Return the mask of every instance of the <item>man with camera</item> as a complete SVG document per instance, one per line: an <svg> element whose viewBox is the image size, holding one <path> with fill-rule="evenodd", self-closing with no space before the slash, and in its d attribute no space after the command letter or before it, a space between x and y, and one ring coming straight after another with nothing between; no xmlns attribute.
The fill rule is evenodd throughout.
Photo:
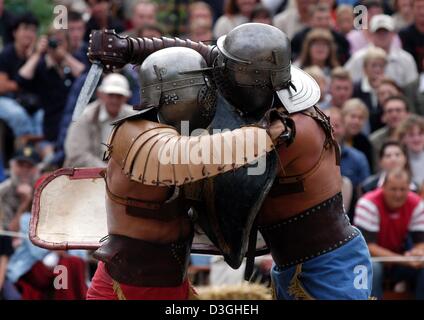
<svg viewBox="0 0 424 320"><path fill-rule="evenodd" d="M81 75L85 68L84 64L77 60L69 51L69 39L64 30L58 30L52 29L47 35L40 37L34 51L23 66L19 69L17 80L20 86L38 95L40 99L40 105L44 112L43 131L44 139L48 142L42 150L43 156L47 156L53 153L53 143L56 139L58 134L59 126L63 111L70 88L75 79Z"/></svg>
<svg viewBox="0 0 424 320"><path fill-rule="evenodd" d="M34 48L38 26L38 21L32 14L26 13L16 18L13 25L13 33L14 39L13 43L6 45L0 55L0 119L5 122L12 131L15 138L17 146L23 146L30 140L36 137L37 134L41 134L41 114L37 111L39 107L36 95L21 88L16 79L19 68L23 65L31 54Z"/></svg>

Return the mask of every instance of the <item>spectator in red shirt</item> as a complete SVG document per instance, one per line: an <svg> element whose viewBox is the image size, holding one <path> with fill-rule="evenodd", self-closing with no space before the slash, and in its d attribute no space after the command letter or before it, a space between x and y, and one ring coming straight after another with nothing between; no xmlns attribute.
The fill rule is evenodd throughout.
<svg viewBox="0 0 424 320"><path fill-rule="evenodd" d="M410 175L403 169L397 168L388 172L383 183L382 187L366 194L358 201L355 212L354 224L361 230L368 244L369 250L373 257L407 257L411 256L424 257L424 201L416 194L408 190L411 179ZM380 262L373 262L373 282L372 295L381 298L383 290L383 277L396 281L409 280L411 284L415 286L415 295L417 299L424 299L424 261L399 261L384 265ZM412 240L412 248L408 248L408 240Z"/></svg>

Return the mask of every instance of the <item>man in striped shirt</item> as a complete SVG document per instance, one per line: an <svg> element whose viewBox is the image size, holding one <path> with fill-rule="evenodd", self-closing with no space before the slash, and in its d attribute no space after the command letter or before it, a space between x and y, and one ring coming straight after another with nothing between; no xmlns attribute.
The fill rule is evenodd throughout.
<svg viewBox="0 0 424 320"><path fill-rule="evenodd" d="M395 169L388 172L384 180L383 186L364 195L357 203L355 212L354 223L362 232L368 244L369 250L373 257L399 257L416 256L424 258L424 201L416 194L409 191L410 175L404 169ZM399 261L383 266L381 262L373 262L373 295L381 299L383 288L383 275L395 281L408 280L415 285L416 299L424 299L424 261Z"/></svg>

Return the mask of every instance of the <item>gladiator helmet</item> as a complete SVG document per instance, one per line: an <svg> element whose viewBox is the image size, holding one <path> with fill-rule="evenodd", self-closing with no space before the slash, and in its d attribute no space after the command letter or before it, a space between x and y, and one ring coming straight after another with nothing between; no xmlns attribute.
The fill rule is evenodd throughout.
<svg viewBox="0 0 424 320"><path fill-rule="evenodd" d="M139 75L141 87L141 104L137 109L142 110L152 108L157 108L158 120L159 122L168 124L180 129L181 121L189 121L190 129L205 128L209 125L214 116L216 107L216 90L210 77L205 70L207 67L206 61L199 53L192 49L181 47L172 47L160 50L148 56L140 67Z"/></svg>
<svg viewBox="0 0 424 320"><path fill-rule="evenodd" d="M253 115L262 115L273 103L275 93L289 112L301 111L314 105L320 98L319 86L310 76L298 68L291 65L291 48L290 41L284 32L277 28L269 25L258 23L246 23L235 28L226 35L220 37L217 42L219 53L214 63L214 79L222 95L235 107L243 113Z"/></svg>

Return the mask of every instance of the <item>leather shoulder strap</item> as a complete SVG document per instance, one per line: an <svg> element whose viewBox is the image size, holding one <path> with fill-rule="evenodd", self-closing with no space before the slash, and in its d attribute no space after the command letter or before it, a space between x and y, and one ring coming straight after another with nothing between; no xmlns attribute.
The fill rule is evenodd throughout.
<svg viewBox="0 0 424 320"><path fill-rule="evenodd" d="M314 106L314 107L301 112L303 114L310 117L316 121L325 132L325 140L318 160L312 167L305 172L297 175L278 177L271 190L270 195L273 197L285 194L304 192L304 188L303 181L317 171L321 164L324 157L325 153L331 146L334 147L336 160L336 165L340 165L340 149L338 144L334 137L332 127L329 119L318 107Z"/></svg>

